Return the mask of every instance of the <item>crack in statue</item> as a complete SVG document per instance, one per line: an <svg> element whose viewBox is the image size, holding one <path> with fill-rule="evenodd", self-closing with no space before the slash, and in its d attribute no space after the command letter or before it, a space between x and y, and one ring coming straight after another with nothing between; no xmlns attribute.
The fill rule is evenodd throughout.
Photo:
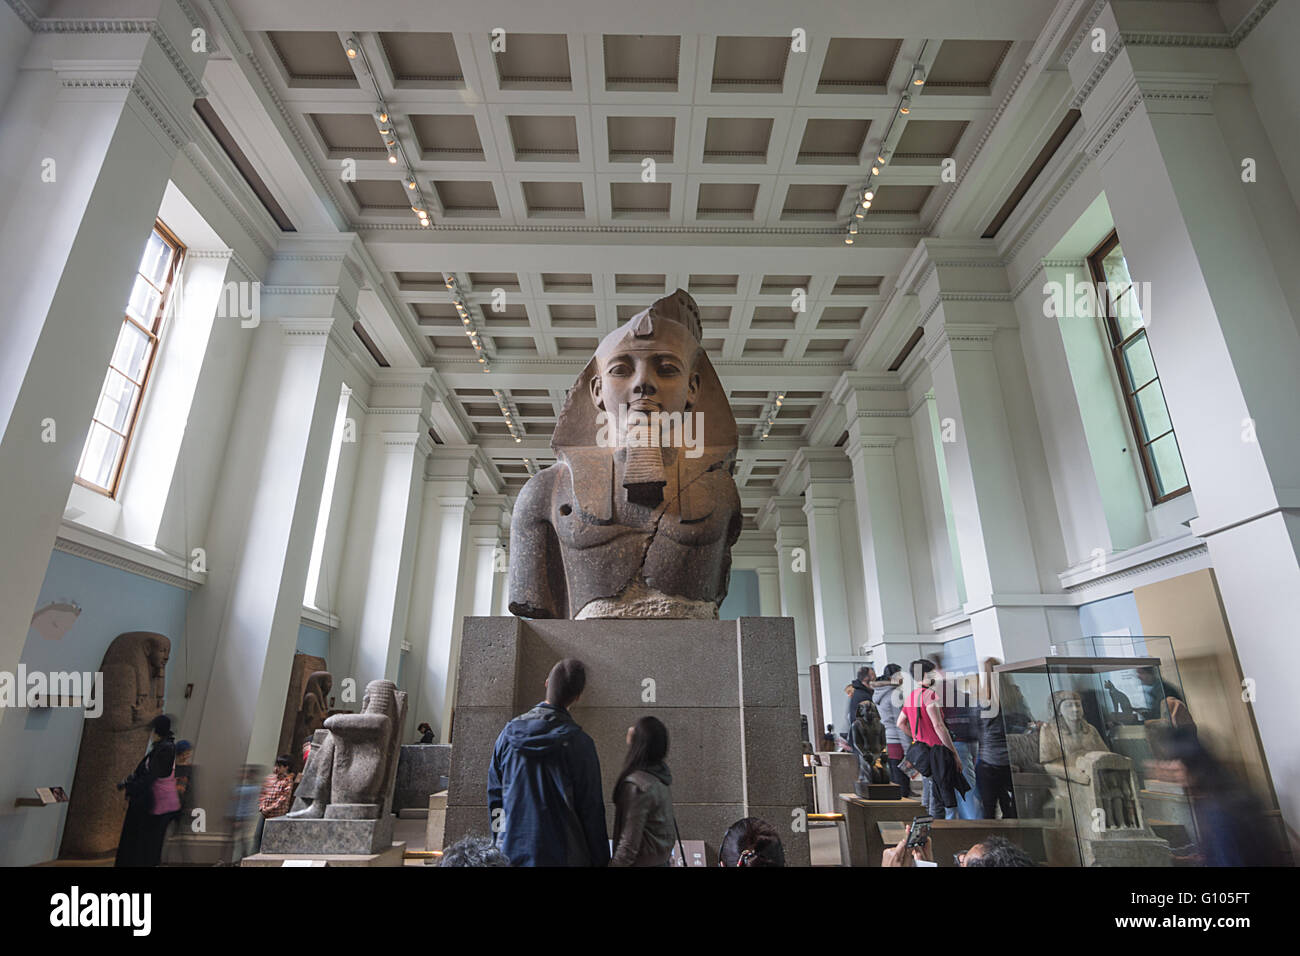
<svg viewBox="0 0 1300 956"><path fill-rule="evenodd" d="M527 618L715 618L727 591L731 549L742 528L740 502L733 475L738 440L735 420L718 377L702 347L699 311L693 299L681 289L659 300L606 337L570 391L551 440L558 462L532 476L521 492L512 516L510 547L510 611ZM641 429L646 421L681 421L690 413L703 428L689 448L677 447L668 430L649 443L631 435L626 410ZM610 436L609 421L619 423Z"/></svg>

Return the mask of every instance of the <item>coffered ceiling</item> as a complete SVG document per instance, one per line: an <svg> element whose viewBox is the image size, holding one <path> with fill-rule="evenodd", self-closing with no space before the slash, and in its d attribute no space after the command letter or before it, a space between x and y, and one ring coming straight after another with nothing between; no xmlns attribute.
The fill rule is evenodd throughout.
<svg viewBox="0 0 1300 956"><path fill-rule="evenodd" d="M460 438L483 445L510 491L551 458L548 437L565 395L602 335L677 286L689 290L703 310L704 343L732 400L743 438L738 481L749 513L771 492L776 473L802 444L834 445L844 428L828 394L845 370L887 367L911 331L876 328L906 257L946 208L954 188L939 175L946 159L962 170L978 151L1057 4L1054 0L882 3L746 3L742 15L712 4L520 3L381 0L367 3L231 0L215 3L231 40L205 75L211 102L302 231L347 228L359 233L383 280L365 322L390 365L436 367L468 429ZM444 282L454 276L478 325L492 370L484 375ZM864 183L882 145L890 151L854 245L843 243ZM402 160L392 165L373 113L383 99ZM501 392L522 428L519 442L508 432L494 388ZM766 442L759 430L779 391L786 395ZM424 196L432 224L423 228L411 208L413 195ZM267 124L282 129L282 141L266 145ZM908 114L897 112L906 92L914 93ZM925 86L912 85L916 66L924 69ZM344 51L349 38L360 46L354 59ZM985 199L996 209L1006 189ZM1013 183L1019 155L1004 174Z"/></svg>

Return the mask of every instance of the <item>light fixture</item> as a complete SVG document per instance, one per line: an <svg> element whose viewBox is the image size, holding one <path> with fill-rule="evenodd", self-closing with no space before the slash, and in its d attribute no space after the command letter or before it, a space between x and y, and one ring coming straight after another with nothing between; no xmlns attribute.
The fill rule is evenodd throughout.
<svg viewBox="0 0 1300 956"><path fill-rule="evenodd" d="M855 219L864 219L865 213L863 207L859 206L855 211Z"/></svg>
<svg viewBox="0 0 1300 956"><path fill-rule="evenodd" d="M849 224L849 234L855 236L858 234L859 228L858 222L854 221ZM780 404L778 401L778 405Z"/></svg>
<svg viewBox="0 0 1300 956"><path fill-rule="evenodd" d="M406 183L406 187L410 190L415 190L417 183L413 176L408 176Z"/></svg>
<svg viewBox="0 0 1300 956"><path fill-rule="evenodd" d="M386 108L382 107L374 113L375 117L378 123L383 124L388 124L390 118Z"/></svg>
<svg viewBox="0 0 1300 956"><path fill-rule="evenodd" d="M924 85L926 78L925 69L919 64L914 67L912 78L912 85L919 87Z"/></svg>
<svg viewBox="0 0 1300 956"><path fill-rule="evenodd" d="M866 202L875 199L875 193L873 189L869 188L864 191L863 198Z"/></svg>
<svg viewBox="0 0 1300 956"><path fill-rule="evenodd" d="M879 175L880 170L878 165L873 165L871 168L871 173L874 177L874 175Z"/></svg>
<svg viewBox="0 0 1300 956"><path fill-rule="evenodd" d="M845 244L850 245L854 244L854 238L850 235L846 235L844 240ZM766 435L763 436L765 439Z"/></svg>
<svg viewBox="0 0 1300 956"><path fill-rule="evenodd" d="M355 35L349 35L345 41L345 52L349 59L356 59L360 52L360 47Z"/></svg>
<svg viewBox="0 0 1300 956"><path fill-rule="evenodd" d="M910 113L910 108L911 98L910 94L905 94L902 99L898 111L901 115L906 115Z"/></svg>
<svg viewBox="0 0 1300 956"><path fill-rule="evenodd" d="M392 145L387 145L387 160L389 164L396 165L398 162L398 157L396 153L393 149Z"/></svg>

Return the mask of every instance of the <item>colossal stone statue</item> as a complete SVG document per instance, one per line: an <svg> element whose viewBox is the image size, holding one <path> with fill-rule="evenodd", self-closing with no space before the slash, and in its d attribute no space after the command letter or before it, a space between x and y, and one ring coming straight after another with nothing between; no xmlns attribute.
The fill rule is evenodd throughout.
<svg viewBox="0 0 1300 956"><path fill-rule="evenodd" d="M559 461L532 476L521 492L512 518L510 542L510 611L526 618L715 618L727 591L731 548L741 532L740 500L732 475L737 444L737 426L721 384L701 344L700 312L693 299L681 289L659 300L606 337L570 391L551 440Z"/></svg>
<svg viewBox="0 0 1300 956"><path fill-rule="evenodd" d="M85 720L60 852L63 858L90 858L111 854L117 845L127 807L126 798L115 786L132 772L149 747L151 721L164 711L165 670L170 654L170 639L158 633L128 632L115 638L104 654L101 666L104 709L99 718Z"/></svg>

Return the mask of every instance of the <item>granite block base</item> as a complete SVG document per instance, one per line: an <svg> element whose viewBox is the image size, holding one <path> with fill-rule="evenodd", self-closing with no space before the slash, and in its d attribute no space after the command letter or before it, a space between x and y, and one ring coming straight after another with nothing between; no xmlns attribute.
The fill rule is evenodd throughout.
<svg viewBox="0 0 1300 956"><path fill-rule="evenodd" d="M260 867L283 866L286 861L295 860L307 860L324 861L329 868L338 867L399 867L404 865L405 842L395 842L382 852L371 854L284 854L260 853L243 857L239 866L250 867Z"/></svg>
<svg viewBox="0 0 1300 956"><path fill-rule="evenodd" d="M745 816L759 816L779 828L788 865L810 865L808 837L794 812L805 805L793 621L787 618L744 618L728 621L676 620L524 620L511 617L464 618L457 688L444 847L470 834L489 835L491 822L486 804L487 768L496 738L507 720L528 710L542 698L544 680L555 661L572 656L585 661L588 684L572 715L595 742L600 759L608 825L612 831L613 809L608 796L626 753L626 729L642 715L658 716L669 728L673 802L683 840L704 840L713 864L725 829Z"/></svg>
<svg viewBox="0 0 1300 956"><path fill-rule="evenodd" d="M293 819L282 817L267 819L264 828L260 852L274 854L347 855L373 855L381 852L392 843L393 816L386 814L380 819L335 818Z"/></svg>
<svg viewBox="0 0 1300 956"><path fill-rule="evenodd" d="M431 795L446 789L450 768L452 748L450 744L406 744L401 747L394 790L393 807L397 810L426 808Z"/></svg>

